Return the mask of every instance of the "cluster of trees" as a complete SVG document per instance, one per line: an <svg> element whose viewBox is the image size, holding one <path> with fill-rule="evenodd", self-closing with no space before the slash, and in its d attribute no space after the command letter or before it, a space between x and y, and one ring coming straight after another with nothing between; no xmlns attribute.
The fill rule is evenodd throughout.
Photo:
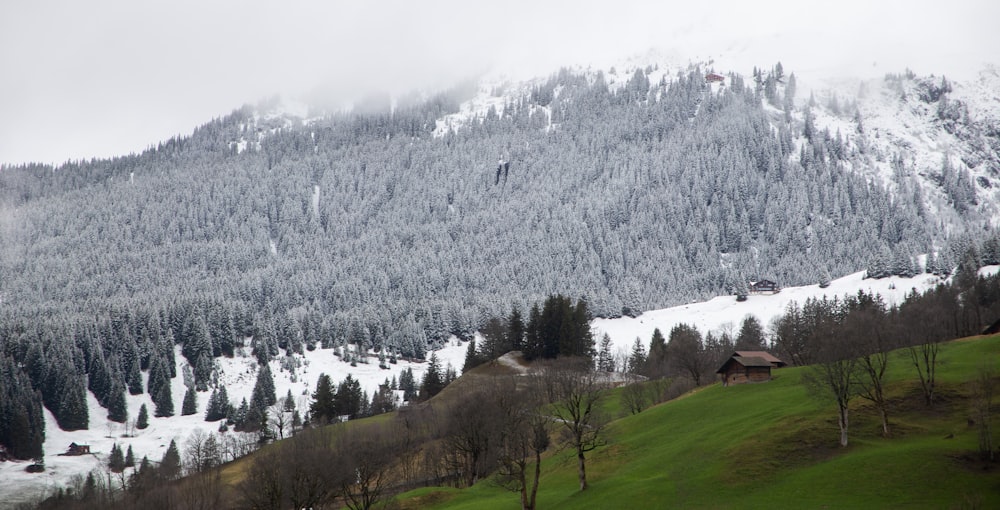
<svg viewBox="0 0 1000 510"><path fill-rule="evenodd" d="M493 318L487 321L482 331L483 343L477 346L475 340L470 341L463 371L467 371L486 361L492 360L510 351L520 351L528 361L538 358L553 359L562 356L592 358L595 353L594 338L590 327L591 313L585 299L574 300L560 294L547 297L540 307L536 303L530 310L527 324L516 305L508 317Z"/></svg>
<svg viewBox="0 0 1000 510"><path fill-rule="evenodd" d="M849 402L856 397L869 400L878 411L884 436L891 435L885 376L891 349L907 348L919 381L925 405L932 406L936 398L936 370L940 343L946 340L980 333L984 324L993 323L1000 315L1000 275L981 277L977 275L979 266L975 254L967 254L965 263L959 266L952 283L943 283L922 295L912 291L900 305L887 306L880 297L862 293L842 299L811 299L801 306L792 302L784 314L775 319L773 345L778 354L791 362L814 367L805 381L816 393L830 398L837 404L841 446L847 446L849 429ZM984 453L991 451L992 446L987 441L980 446Z"/></svg>
<svg viewBox="0 0 1000 510"><path fill-rule="evenodd" d="M275 508L285 505L308 506L336 500L351 508L369 508L389 491L396 491L424 484L450 484L468 486L489 477L518 494L523 508L532 509L541 475L541 455L555 446L576 451L581 469L581 489L586 488L585 453L604 443L606 417L602 416L600 402L607 385L585 359L562 358L556 361L536 362L532 376L481 379L447 401L434 405L416 404L400 409L395 421L316 428L299 434L287 448L271 450L271 454L255 457L246 482L239 488L240 498L260 507ZM337 468L329 469L329 458L338 458Z"/></svg>

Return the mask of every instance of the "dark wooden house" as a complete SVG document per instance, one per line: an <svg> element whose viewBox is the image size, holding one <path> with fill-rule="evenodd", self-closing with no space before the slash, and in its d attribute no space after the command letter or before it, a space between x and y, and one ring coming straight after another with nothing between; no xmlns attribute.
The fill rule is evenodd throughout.
<svg viewBox="0 0 1000 510"><path fill-rule="evenodd" d="M90 446L73 442L70 444L68 449L64 455L69 456L78 456L88 454L90 453Z"/></svg>
<svg viewBox="0 0 1000 510"><path fill-rule="evenodd" d="M724 82L725 77L719 74L713 73L707 73L705 77L706 82L710 83L717 82Z"/></svg>
<svg viewBox="0 0 1000 510"><path fill-rule="evenodd" d="M775 282L766 279L755 282L751 282L750 287L750 293L757 294L766 293L775 294L781 291L781 287Z"/></svg>
<svg viewBox="0 0 1000 510"><path fill-rule="evenodd" d="M993 323L982 330L981 335L990 335L1000 333L1000 319L999 319Z"/></svg>
<svg viewBox="0 0 1000 510"><path fill-rule="evenodd" d="M738 384L770 381L772 377L771 372L772 368L777 368L785 366L784 362L765 351L736 351L716 372L721 375L723 385Z"/></svg>

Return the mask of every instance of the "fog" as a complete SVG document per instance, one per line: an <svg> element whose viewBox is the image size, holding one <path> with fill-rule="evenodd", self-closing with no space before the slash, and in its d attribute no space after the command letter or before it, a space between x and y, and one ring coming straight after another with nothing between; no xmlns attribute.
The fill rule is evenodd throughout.
<svg viewBox="0 0 1000 510"><path fill-rule="evenodd" d="M605 2L458 1L202 2L187 0L143 2L116 0L92 2L58 1L4 2L0 9L0 163L36 161L51 163L137 152L241 106L279 93L337 106L371 92L399 94L414 90L435 90L498 68L513 77L544 75L563 65L605 66L654 47L677 63L713 58L719 70L749 73L753 65L769 66L780 60L787 70L819 77L843 74L866 77L905 69L971 80L984 62L999 60L1000 34L990 25L1000 18L1000 8L993 2L877 2L843 1L818 6L815 2L721 1L682 3L625 1Z"/></svg>

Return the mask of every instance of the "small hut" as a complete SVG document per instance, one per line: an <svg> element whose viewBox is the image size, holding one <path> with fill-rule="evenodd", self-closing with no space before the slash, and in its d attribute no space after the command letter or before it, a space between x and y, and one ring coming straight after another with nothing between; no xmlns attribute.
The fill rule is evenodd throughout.
<svg viewBox="0 0 1000 510"><path fill-rule="evenodd" d="M737 351L715 372L721 375L724 387L733 384L739 384L771 381L771 369L785 366L784 362L765 351Z"/></svg>
<svg viewBox="0 0 1000 510"><path fill-rule="evenodd" d="M713 73L707 73L705 77L706 82L710 83L719 82L724 82L725 77L719 74Z"/></svg>
<svg viewBox="0 0 1000 510"><path fill-rule="evenodd" d="M83 444L78 444L74 442L69 445L68 449L64 455L67 456L78 456L88 454L90 453L90 446Z"/></svg>

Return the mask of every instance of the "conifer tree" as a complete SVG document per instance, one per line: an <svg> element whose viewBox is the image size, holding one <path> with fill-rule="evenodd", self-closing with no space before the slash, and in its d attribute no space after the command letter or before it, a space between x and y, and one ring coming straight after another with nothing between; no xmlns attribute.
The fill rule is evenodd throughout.
<svg viewBox="0 0 1000 510"><path fill-rule="evenodd" d="M250 406L263 409L275 404L277 400L275 392L275 385L269 367L266 363L259 371L253 392L251 397Z"/></svg>
<svg viewBox="0 0 1000 510"><path fill-rule="evenodd" d="M611 350L611 338L606 332L602 337L597 357L597 370L603 372L613 372L615 368L615 364Z"/></svg>
<svg viewBox="0 0 1000 510"><path fill-rule="evenodd" d="M133 450L131 444L129 444L125 457L124 462L125 467L135 467L135 459Z"/></svg>
<svg viewBox="0 0 1000 510"><path fill-rule="evenodd" d="M144 402L140 408L138 414L136 424L136 428L140 430L147 428L149 424L147 419L149 419L147 406Z"/></svg>
<svg viewBox="0 0 1000 510"><path fill-rule="evenodd" d="M645 348L640 338L637 337L633 343L633 347L628 359L628 367L627 369L629 373L638 374L642 371L646 364L647 356Z"/></svg>
<svg viewBox="0 0 1000 510"><path fill-rule="evenodd" d="M523 318L519 309L515 306L512 310L507 322L507 329L508 343L513 351L520 351L524 348L525 332L525 326Z"/></svg>
<svg viewBox="0 0 1000 510"><path fill-rule="evenodd" d="M108 463L109 470L116 473L121 473L125 467L125 463L124 456L119 444L115 443L112 447Z"/></svg>
<svg viewBox="0 0 1000 510"><path fill-rule="evenodd" d="M160 388L154 400L154 416L159 417L169 417L174 415L174 406L172 398L171 385L170 386L169 378Z"/></svg>
<svg viewBox="0 0 1000 510"><path fill-rule="evenodd" d="M335 398L335 411L337 416L346 415L351 419L355 419L361 415L363 410L363 406L367 404L367 399L363 397L362 390L359 382L349 374L338 386Z"/></svg>
<svg viewBox="0 0 1000 510"><path fill-rule="evenodd" d="M331 378L325 374L320 374L317 382L317 386L312 396L312 400L309 411L314 421L318 423L329 423L337 416L335 406L335 391L332 385Z"/></svg>
<svg viewBox="0 0 1000 510"><path fill-rule="evenodd" d="M61 429L66 431L85 430L89 427L89 411L86 399L86 386L81 382L77 384L70 384L65 388L57 416L57 420Z"/></svg>
<svg viewBox="0 0 1000 510"><path fill-rule="evenodd" d="M112 421L124 424L128 417L127 404L125 394L125 390L119 382L115 382L110 393L110 398L108 404L108 413L107 418Z"/></svg>
<svg viewBox="0 0 1000 510"><path fill-rule="evenodd" d="M440 363L435 352L431 356L428 367L421 384L420 395L420 400L428 400L442 390L444 386Z"/></svg>
<svg viewBox="0 0 1000 510"><path fill-rule="evenodd" d="M160 463L159 472L165 479L171 480L175 478L180 474L181 462L179 451L175 441L172 439Z"/></svg>
<svg viewBox="0 0 1000 510"><path fill-rule="evenodd" d="M181 415L184 416L195 414L197 411L197 395L194 387L189 387L186 391L182 404Z"/></svg>
<svg viewBox="0 0 1000 510"><path fill-rule="evenodd" d="M19 368L12 359L0 354L0 445L6 446L8 453L17 459L30 459L43 456L44 430L41 396L34 390L29 375Z"/></svg>
<svg viewBox="0 0 1000 510"><path fill-rule="evenodd" d="M666 340L659 328L655 328L651 339L649 352L647 358L646 364L644 368L643 375L653 379L667 376L667 345Z"/></svg>
<svg viewBox="0 0 1000 510"><path fill-rule="evenodd" d="M401 372L399 380L399 388L404 393L403 397L405 401L413 401L417 396L417 390L415 378L411 367L408 367Z"/></svg>
<svg viewBox="0 0 1000 510"><path fill-rule="evenodd" d="M476 349L476 341L473 337L469 342L463 367L463 372L466 372L481 364L482 362Z"/></svg>

